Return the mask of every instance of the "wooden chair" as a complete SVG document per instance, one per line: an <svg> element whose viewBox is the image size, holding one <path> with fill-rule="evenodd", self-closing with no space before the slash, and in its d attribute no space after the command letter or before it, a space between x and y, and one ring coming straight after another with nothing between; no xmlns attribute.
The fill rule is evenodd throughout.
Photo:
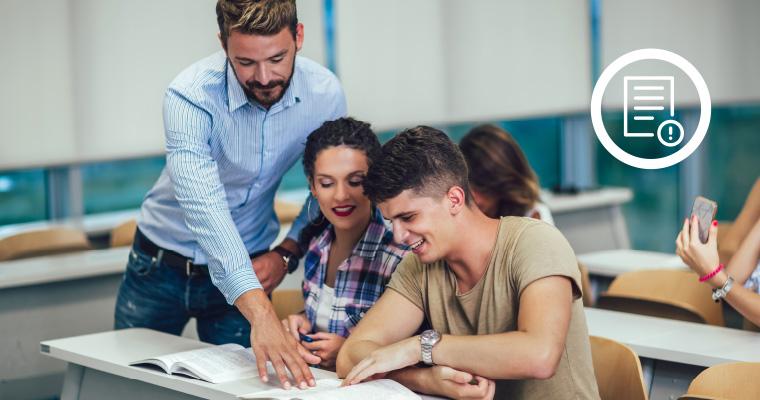
<svg viewBox="0 0 760 400"><path fill-rule="evenodd" d="M701 372L691 383L686 394L679 399L714 399L751 400L760 399L760 363L737 362L715 365Z"/></svg>
<svg viewBox="0 0 760 400"><path fill-rule="evenodd" d="M578 260L578 266L581 273L581 285L583 305L586 307L592 307L594 304L593 294L591 289L589 273L587 267Z"/></svg>
<svg viewBox="0 0 760 400"><path fill-rule="evenodd" d="M603 337L589 336L590 341L594 370L601 400L647 400L647 391L644 383L642 370L639 358L633 350L624 344Z"/></svg>
<svg viewBox="0 0 760 400"><path fill-rule="evenodd" d="M137 227L137 223L135 219L131 219L122 223L113 229L110 234L110 247L114 247L131 246L133 242Z"/></svg>
<svg viewBox="0 0 760 400"><path fill-rule="evenodd" d="M705 323L720 326L724 326L724 318L721 304L713 301L711 297L711 290L709 286L699 282L696 274L690 271L680 270L645 270L625 273L618 276L610 285L607 292L601 294L597 300L597 307L607 309L686 321Z"/></svg>
<svg viewBox="0 0 760 400"><path fill-rule="evenodd" d="M40 230L25 232L6 237L0 240L0 261L25 258L37 256L62 253L75 251L86 250L91 248L89 241L85 233L79 230L69 228L57 227Z"/></svg>
<svg viewBox="0 0 760 400"><path fill-rule="evenodd" d="M279 319L284 319L289 315L298 313L304 310L304 305L303 292L299 289L284 289L282 290L275 290L272 294L272 302L276 313Z"/></svg>
<svg viewBox="0 0 760 400"><path fill-rule="evenodd" d="M277 216L280 223L284 224L293 222L297 217L301 210L301 205L290 202L276 200L274 206L275 212Z"/></svg>

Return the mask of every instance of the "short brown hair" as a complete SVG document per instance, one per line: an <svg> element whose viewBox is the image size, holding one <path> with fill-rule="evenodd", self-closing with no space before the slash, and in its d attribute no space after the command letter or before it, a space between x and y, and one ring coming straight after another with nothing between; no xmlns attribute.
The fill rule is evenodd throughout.
<svg viewBox="0 0 760 400"><path fill-rule="evenodd" d="M380 203L395 197L404 191L410 189L417 195L439 199L444 196L452 186L460 186L467 194L469 189L466 162L456 145L443 131L427 126L418 126L402 131L383 145L380 157L371 165L364 181L364 193L373 202ZM465 196L466 205L471 205L469 196Z"/></svg>
<svg viewBox="0 0 760 400"><path fill-rule="evenodd" d="M277 34L285 27L289 28L295 39L298 22L296 4L295 0L218 0L216 7L217 20L222 41L226 47L227 39L232 31L237 31L242 33L269 36Z"/></svg>
<svg viewBox="0 0 760 400"><path fill-rule="evenodd" d="M539 199L539 185L537 176L531 167L519 145L508 132L494 125L487 124L478 126L469 131L462 139L459 145L469 168L469 181L473 189L497 200L497 215L488 215L494 218L505 216L524 216L534 205Z"/></svg>

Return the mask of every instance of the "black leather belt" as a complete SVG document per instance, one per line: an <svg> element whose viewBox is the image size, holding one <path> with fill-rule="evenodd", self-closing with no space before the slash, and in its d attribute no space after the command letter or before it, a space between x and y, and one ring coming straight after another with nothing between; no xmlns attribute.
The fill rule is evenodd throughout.
<svg viewBox="0 0 760 400"><path fill-rule="evenodd" d="M208 266L205 264L194 264L191 259L171 250L159 247L149 239L137 228L134 240L133 245L137 250L147 255L158 259L170 267L184 270L188 276L194 274L209 275ZM265 250L248 255L252 258L256 257L266 252Z"/></svg>

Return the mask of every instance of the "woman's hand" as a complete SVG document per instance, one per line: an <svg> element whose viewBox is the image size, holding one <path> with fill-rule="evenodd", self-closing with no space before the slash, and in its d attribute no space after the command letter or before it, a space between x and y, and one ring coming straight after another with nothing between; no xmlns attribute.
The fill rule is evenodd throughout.
<svg viewBox="0 0 760 400"><path fill-rule="evenodd" d="M345 341L345 338L336 334L321 332L309 336L315 341L309 342L303 341L302 345L313 354L321 358L320 366L327 369L334 370L339 350Z"/></svg>
<svg viewBox="0 0 760 400"><path fill-rule="evenodd" d="M414 336L375 350L367 357L353 367L344 380L342 385L349 385L358 383L364 380L379 374L383 374L416 364L420 361L421 351L419 336Z"/></svg>
<svg viewBox="0 0 760 400"><path fill-rule="evenodd" d="M281 321L285 331L295 338L296 341L300 341L299 333L304 334L308 334L311 330L311 324L304 314L300 313L301 314L291 314L285 319Z"/></svg>
<svg viewBox="0 0 760 400"><path fill-rule="evenodd" d="M676 252L687 265L696 273L701 277L709 274L717 268L720 262L717 247L717 234L718 232L717 221L713 221L709 229L709 234L707 243L701 243L698 231L698 222L696 216L692 215L691 219L685 219L683 227L676 240ZM724 282L717 282L716 276L709 280L713 286L721 286Z"/></svg>

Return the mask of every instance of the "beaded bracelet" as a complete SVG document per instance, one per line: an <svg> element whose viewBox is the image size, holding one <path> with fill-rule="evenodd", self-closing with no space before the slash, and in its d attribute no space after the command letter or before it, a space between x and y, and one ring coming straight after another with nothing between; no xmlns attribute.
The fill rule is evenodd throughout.
<svg viewBox="0 0 760 400"><path fill-rule="evenodd" d="M699 278L699 282L704 282L710 279L720 272L724 267L724 264L721 263L711 272Z"/></svg>

